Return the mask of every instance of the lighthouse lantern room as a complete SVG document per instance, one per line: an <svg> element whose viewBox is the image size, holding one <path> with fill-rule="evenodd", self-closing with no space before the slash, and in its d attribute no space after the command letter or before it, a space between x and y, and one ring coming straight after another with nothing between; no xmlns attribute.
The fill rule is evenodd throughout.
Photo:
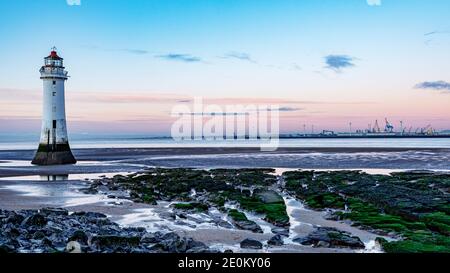
<svg viewBox="0 0 450 273"><path fill-rule="evenodd" d="M68 73L63 65L63 58L59 57L55 48L53 48L49 56L44 59L44 66L41 67L40 72L43 83L43 104L42 123L40 141L38 149L34 158L31 164L40 165L76 164L76 161L71 151L69 144L66 125L65 104L65 82L68 78Z"/></svg>

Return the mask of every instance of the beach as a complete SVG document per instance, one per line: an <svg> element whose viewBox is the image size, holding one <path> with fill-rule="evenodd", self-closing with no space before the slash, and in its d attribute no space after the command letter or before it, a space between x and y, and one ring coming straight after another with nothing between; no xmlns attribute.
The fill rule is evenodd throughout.
<svg viewBox="0 0 450 273"><path fill-rule="evenodd" d="M42 166L30 165L34 150L0 150L0 208L8 210L39 209L46 207L64 208L70 211L88 211L106 214L110 220L124 227L144 227L150 232L175 232L179 235L195 239L214 249L243 252L383 252L376 239L382 237L389 241L398 239L394 234L381 234L354 226L351 221L336 221L330 218L332 210L319 210L311 209L281 186L270 186L267 190L273 190L283 198L289 220L288 234L282 245L276 246L265 245L261 250L251 250L240 248L239 243L245 239L252 239L266 243L275 235L276 226L263 220L258 213L246 212L247 218L261 228L261 233L233 228L226 214L212 206L206 213L186 212L176 216L180 212L172 207L177 201L165 198L154 203L147 203L131 198L125 189L119 191L103 186L87 193L84 189L92 187L94 181L106 181L107 186L111 178L132 176L156 168L192 168L201 170L218 169L243 169L274 168L270 175L282 182L284 173L300 169L305 170L333 171L360 170L374 175L411 170L431 170L444 173L449 172L450 148L376 148L372 147L354 148L304 148L284 147L272 152L262 152L257 148L189 148L129 148L73 149L78 161L76 165ZM292 240L307 236L318 227L325 227L339 230L358 237L365 246L361 249L320 247L305 246ZM222 226L220 219L226 222L226 227ZM235 204L225 209L235 208Z"/></svg>
<svg viewBox="0 0 450 273"><path fill-rule="evenodd" d="M262 234L228 227L224 228L215 224L212 217L217 213L221 218L225 216L215 209L206 214L188 213L181 222L179 217L175 218L175 213L172 205L176 202L160 202L156 205L145 204L131 201L127 198L122 198L115 193L105 189L97 194L86 194L80 191L91 183L92 179L102 176L98 174L84 175L76 175L73 179L66 180L44 181L48 176L35 176L9 177L0 179L0 205L2 209L15 211L22 210L37 210L48 207L65 209L71 212L87 211L101 213L107 215L109 219L123 227L144 227L150 232L175 232L181 236L193 239L204 243L210 247L221 251L230 250L237 252L266 252L309 253L313 252L322 253L338 253L355 252L350 249L314 248L307 246L303 246L292 241L295 237L308 235L318 225L338 228L359 236L367 247L357 252L381 252L380 248L376 246L375 239L380 235L353 227L348 223L341 223L326 219L328 213L306 209L304 205L292 198L286 199L287 209L292 224L290 234L283 246L271 247L265 247L260 250L246 250L239 247L241 241L248 238L260 241L267 241L273 236L272 229L276 227L260 219L261 216L257 214L247 213L248 218L257 222L263 230ZM118 174L110 173L108 178Z"/></svg>

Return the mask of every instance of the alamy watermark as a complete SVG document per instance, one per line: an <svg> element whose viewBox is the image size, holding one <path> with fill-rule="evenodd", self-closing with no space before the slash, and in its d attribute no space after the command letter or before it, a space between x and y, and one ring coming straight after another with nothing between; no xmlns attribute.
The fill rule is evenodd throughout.
<svg viewBox="0 0 450 273"><path fill-rule="evenodd" d="M171 131L171 136L175 141L183 143L198 143L208 145L231 147L254 146L259 146L262 151L273 151L277 149L279 145L279 105L261 105L251 104L245 105L241 104L221 106L216 104L204 104L202 98L198 97L194 99L191 107L185 104L178 104L173 107L171 112L171 116L178 119L172 124Z"/></svg>

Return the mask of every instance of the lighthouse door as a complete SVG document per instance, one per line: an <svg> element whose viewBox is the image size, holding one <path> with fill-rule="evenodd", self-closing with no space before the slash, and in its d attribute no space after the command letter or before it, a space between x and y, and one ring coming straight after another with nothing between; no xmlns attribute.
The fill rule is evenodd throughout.
<svg viewBox="0 0 450 273"><path fill-rule="evenodd" d="M56 151L56 132L57 124L57 120L53 120L52 135L52 145L53 151Z"/></svg>

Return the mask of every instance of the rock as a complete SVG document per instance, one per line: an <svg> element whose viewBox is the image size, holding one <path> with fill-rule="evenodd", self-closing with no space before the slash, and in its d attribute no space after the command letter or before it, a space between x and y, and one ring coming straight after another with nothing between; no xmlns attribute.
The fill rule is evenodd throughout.
<svg viewBox="0 0 450 273"><path fill-rule="evenodd" d="M10 215L3 221L7 224L9 223L12 224L18 224L22 223L25 218L24 216L19 214L14 213Z"/></svg>
<svg viewBox="0 0 450 273"><path fill-rule="evenodd" d="M252 239L245 239L240 243L240 247L246 249L262 249L262 243L256 240Z"/></svg>
<svg viewBox="0 0 450 273"><path fill-rule="evenodd" d="M41 241L43 246L50 247L54 246L53 245L53 242L48 238L46 237Z"/></svg>
<svg viewBox="0 0 450 273"><path fill-rule="evenodd" d="M267 243L270 245L275 246L280 246L284 244L284 241L281 235L276 235L274 236L270 239L269 239Z"/></svg>
<svg viewBox="0 0 450 273"><path fill-rule="evenodd" d="M124 247L138 246L140 242L140 237L132 236L109 235L97 235L92 237L91 241L91 245L95 245L96 247L103 248L113 248Z"/></svg>
<svg viewBox="0 0 450 273"><path fill-rule="evenodd" d="M108 186L104 185L101 185L97 187L97 190L101 193L107 193L109 190Z"/></svg>
<svg viewBox="0 0 450 273"><path fill-rule="evenodd" d="M175 220L176 218L176 214L171 212L163 212L158 214L161 218L169 220Z"/></svg>
<svg viewBox="0 0 450 273"><path fill-rule="evenodd" d="M328 213L324 218L327 220L336 221L342 221L341 216L337 215L339 214L332 213Z"/></svg>
<svg viewBox="0 0 450 273"><path fill-rule="evenodd" d="M15 252L15 247L5 243L0 243L0 254L13 253Z"/></svg>
<svg viewBox="0 0 450 273"><path fill-rule="evenodd" d="M40 230L36 231L33 235L33 239L38 240L42 240L46 236L44 232Z"/></svg>
<svg viewBox="0 0 450 273"><path fill-rule="evenodd" d="M320 227L311 233L307 237L301 238L296 238L292 241L299 243L303 245L311 245L314 247L324 247L335 248L340 247L344 248L361 249L365 247L361 240L357 237L350 234L346 232L340 231L334 228Z"/></svg>
<svg viewBox="0 0 450 273"><path fill-rule="evenodd" d="M285 228L275 227L276 228L272 228L271 230L273 234L280 235L287 237L289 237L289 229Z"/></svg>
<svg viewBox="0 0 450 273"><path fill-rule="evenodd" d="M25 226L36 226L41 227L46 225L47 221L47 220L43 214L38 213L30 216L29 216L23 220L22 225Z"/></svg>
<svg viewBox="0 0 450 273"><path fill-rule="evenodd" d="M146 233L146 228L144 227L128 227L123 229L127 231L127 232L142 233Z"/></svg>
<svg viewBox="0 0 450 273"><path fill-rule="evenodd" d="M167 239L159 242L154 245L149 249L163 252L176 253L182 253L186 252L187 248L186 243L184 240Z"/></svg>
<svg viewBox="0 0 450 273"><path fill-rule="evenodd" d="M244 189L240 191L242 192L241 193L246 196L251 196L252 195L250 189Z"/></svg>
<svg viewBox="0 0 450 273"><path fill-rule="evenodd" d="M316 245L316 247L321 248L330 248L331 244L330 246L330 243L323 241L319 241Z"/></svg>
<svg viewBox="0 0 450 273"><path fill-rule="evenodd" d="M186 213L179 211L174 212L176 213L176 217L178 217L182 219L187 219L187 217Z"/></svg>
<svg viewBox="0 0 450 273"><path fill-rule="evenodd" d="M187 238L186 241L187 245L187 249L200 248L206 249L208 248L204 243L196 241L191 238Z"/></svg>
<svg viewBox="0 0 450 273"><path fill-rule="evenodd" d="M178 220L174 222L175 225L186 226L192 228L196 228L196 225L192 224L179 220Z"/></svg>
<svg viewBox="0 0 450 273"><path fill-rule="evenodd" d="M71 235L68 240L71 241L75 241L83 244L87 244L88 240L88 237L86 233L82 230L77 230Z"/></svg>
<svg viewBox="0 0 450 273"><path fill-rule="evenodd" d="M194 248L189 249L185 252L188 253L211 253L214 251L206 247L196 247Z"/></svg>
<svg viewBox="0 0 450 273"><path fill-rule="evenodd" d="M233 221L233 224L238 228L244 230L248 230L257 233L263 233L263 231L259 225L252 221L248 220L243 220L245 221Z"/></svg>
<svg viewBox="0 0 450 273"><path fill-rule="evenodd" d="M108 219L104 218L92 218L89 220L93 223L94 223L99 226L110 225L110 228L113 228L117 230L120 228L114 224L110 222Z"/></svg>
<svg viewBox="0 0 450 273"><path fill-rule="evenodd" d="M141 241L149 241L148 239L153 242L157 243L149 248L151 249L149 250L161 252L180 253L208 253L212 251L205 244L201 242L196 241L191 238L182 238L176 233L171 232L163 235L162 236L158 235L155 236L145 235L145 238L142 238Z"/></svg>
<svg viewBox="0 0 450 273"><path fill-rule="evenodd" d="M81 252L90 253L146 253L153 252L200 253L215 252L202 243L188 238L183 238L172 232L164 234L159 232L153 233L147 233L144 227L134 227L122 228L116 223L110 221L104 214L91 212L79 212L68 215L64 209L45 208L39 211L24 210L19 212L6 211L0 210L0 252L42 252L46 253L61 252L77 253Z"/></svg>
<svg viewBox="0 0 450 273"><path fill-rule="evenodd" d="M58 215L67 216L69 214L67 210L66 209L58 208L44 208L39 211L46 216L50 215L50 214L54 215Z"/></svg>
<svg viewBox="0 0 450 273"><path fill-rule="evenodd" d="M86 217L93 218L107 218L107 215L103 214L104 213L92 212L87 212L83 215Z"/></svg>
<svg viewBox="0 0 450 273"><path fill-rule="evenodd" d="M173 232L168 232L170 233L167 233L161 236L161 240L179 240L180 238L181 237L177 234Z"/></svg>
<svg viewBox="0 0 450 273"><path fill-rule="evenodd" d="M186 252L187 248L187 242L184 240L180 239L180 236L175 233L172 232L164 234L161 238L161 241L159 242L150 249L155 250L160 250L166 252L175 253Z"/></svg>
<svg viewBox="0 0 450 273"><path fill-rule="evenodd" d="M46 227L47 229L53 233L60 233L64 231L62 227L58 224L57 224L53 221L48 221Z"/></svg>
<svg viewBox="0 0 450 273"><path fill-rule="evenodd" d="M233 227L233 225L226 221L221 219L216 219L218 220L215 220L216 225L220 227L228 229L232 229Z"/></svg>
<svg viewBox="0 0 450 273"><path fill-rule="evenodd" d="M304 245L305 243L305 246L307 241L308 243L308 241L307 237L295 237L292 241L297 243L300 244Z"/></svg>
<svg viewBox="0 0 450 273"><path fill-rule="evenodd" d="M264 203L267 204L280 203L284 203L284 199L276 192L271 190L265 190L263 191L257 191L253 194L257 197Z"/></svg>
<svg viewBox="0 0 450 273"><path fill-rule="evenodd" d="M18 229L13 226L9 226L11 227L7 227L3 230L3 234L5 237L5 235L9 237L14 238L18 237L21 233Z"/></svg>
<svg viewBox="0 0 450 273"><path fill-rule="evenodd" d="M153 233L148 233L144 234L141 238L141 243L148 244L153 244L158 242L161 241L161 238L163 234L160 232L157 232Z"/></svg>
<svg viewBox="0 0 450 273"><path fill-rule="evenodd" d="M186 219L195 223L199 224L208 223L206 222L211 222L211 220L202 218L199 218L189 215L188 214Z"/></svg>

